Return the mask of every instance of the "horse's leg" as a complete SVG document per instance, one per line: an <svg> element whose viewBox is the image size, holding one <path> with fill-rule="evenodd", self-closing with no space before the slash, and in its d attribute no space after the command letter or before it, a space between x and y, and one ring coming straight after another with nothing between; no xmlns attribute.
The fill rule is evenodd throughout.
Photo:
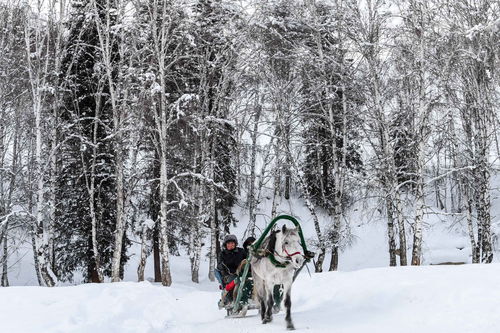
<svg viewBox="0 0 500 333"><path fill-rule="evenodd" d="M262 323L268 323L265 321L265 317L266 307L265 298L260 295L259 294L260 308L259 312L260 311Z"/></svg>
<svg viewBox="0 0 500 333"><path fill-rule="evenodd" d="M265 291L261 300L261 316L263 316L263 318L262 323L265 324L269 323L273 319L268 315L271 311L272 304L270 305L268 300L269 300L270 295L273 295L269 291L268 285L264 283L264 291Z"/></svg>
<svg viewBox="0 0 500 333"><path fill-rule="evenodd" d="M274 304L273 289L274 286L272 285L266 284L266 291L267 303L266 308L265 317L264 321L267 323L272 321L272 309Z"/></svg>
<svg viewBox="0 0 500 333"><path fill-rule="evenodd" d="M259 311L261 315L261 320L264 322L266 306L265 308L265 286L262 280L255 275L257 274L253 274L254 278L254 290L256 293L256 297L260 305L260 307Z"/></svg>
<svg viewBox="0 0 500 333"><path fill-rule="evenodd" d="M286 316L285 318L288 330L294 330L295 328L291 318L291 285L290 283L285 290L285 298L284 303L286 310Z"/></svg>

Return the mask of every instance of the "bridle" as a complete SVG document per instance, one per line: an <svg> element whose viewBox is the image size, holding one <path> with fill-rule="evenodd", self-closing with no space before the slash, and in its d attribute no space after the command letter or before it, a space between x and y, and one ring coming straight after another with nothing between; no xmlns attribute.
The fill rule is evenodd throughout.
<svg viewBox="0 0 500 333"><path fill-rule="evenodd" d="M274 254L275 254L280 257L288 261L292 261L292 257L296 255L302 255L305 259L305 255L302 252L298 251L290 254L287 250L286 251L285 245L284 243L282 246L282 252L287 254L284 256L280 254L275 251L274 250Z"/></svg>
<svg viewBox="0 0 500 333"><path fill-rule="evenodd" d="M287 255L287 258L291 258L290 259L295 255L300 255L305 256L299 251L295 252L291 254L289 253L288 252L284 246L282 247L283 253L284 251Z"/></svg>

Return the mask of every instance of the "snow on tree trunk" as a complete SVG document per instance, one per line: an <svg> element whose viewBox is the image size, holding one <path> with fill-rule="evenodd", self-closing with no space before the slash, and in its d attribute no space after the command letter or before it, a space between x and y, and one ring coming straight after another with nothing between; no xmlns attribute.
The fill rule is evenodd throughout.
<svg viewBox="0 0 500 333"><path fill-rule="evenodd" d="M4 230L2 234L3 236L3 241L0 237L0 241L3 245L2 265L1 286L5 287L9 286L8 275L8 250L9 252L8 243L8 225L9 225L8 221L4 221L5 225Z"/></svg>
<svg viewBox="0 0 500 333"><path fill-rule="evenodd" d="M197 195L197 216L193 219L191 231L189 234L189 255L191 267L191 280L195 283L199 283L199 272L203 237L202 233L202 229L205 217L205 211L204 213L206 198L205 200L204 193L205 187L201 184L198 179L193 178L192 183L192 189ZM195 151L193 161L193 170L201 174L205 159L205 151L203 148L203 140L201 140L200 144Z"/></svg>
<svg viewBox="0 0 500 333"><path fill-rule="evenodd" d="M427 48L425 29L429 28L425 22L427 13L424 11L427 9L423 3L417 2L411 2L409 15L412 22L410 28L414 34L414 41L418 46L416 54L418 61L416 71L416 76L418 88L417 100L416 129L417 127L416 139L418 139L416 168L415 172L416 176L415 199L415 218L413 228L414 235L413 240L413 247L411 265L420 265L422 254L422 227L424 215L425 204L424 199L425 195L424 190L425 145L428 135L428 131L429 105L426 92L427 84L426 76L427 62L426 56Z"/></svg>
<svg viewBox="0 0 500 333"><path fill-rule="evenodd" d="M290 162L295 174L297 178L297 182L302 191L302 195L304 199L307 208L313 219L314 226L318 240L319 255L315 266L315 272L319 273L323 271L323 264L326 254L326 250L325 241L322 234L320 226L318 217L316 213L314 204L312 203L308 188L302 176L296 163L291 155L291 151L287 150L286 153L289 157Z"/></svg>
<svg viewBox="0 0 500 333"><path fill-rule="evenodd" d="M493 258L491 229L490 202L490 175L488 162L489 150L488 136L489 132L488 127L487 113L482 110L475 110L474 124L476 128L476 149L477 155L476 159L478 164L475 171L476 177L475 194L476 192L476 207L479 230L478 244L480 248L480 252L481 262L486 263L491 263Z"/></svg>
<svg viewBox="0 0 500 333"><path fill-rule="evenodd" d="M44 201L44 194L45 190L43 178L42 144L41 111L41 97L37 96L36 102L34 103L35 125L36 140L35 147L35 159L37 183L36 200L36 225L35 223L37 257L38 257L41 276L46 286L53 287L56 282L55 276L51 271L50 263L48 258L49 254L49 237L53 236L48 234L47 226L44 226L44 212L45 208Z"/></svg>
<svg viewBox="0 0 500 333"><path fill-rule="evenodd" d="M152 238L153 245L153 254L154 274L154 281L157 282L161 282L161 266L160 249L159 228L159 220L155 221L155 226L153 232L153 240Z"/></svg>
<svg viewBox="0 0 500 333"><path fill-rule="evenodd" d="M210 281L215 281L215 271L217 255L217 248L218 224L216 218L216 204L215 189L212 184L209 188L209 207L210 229L210 241L209 264L209 268L208 277ZM214 180L214 163L213 158L215 153L214 148L214 144L212 141L210 144L210 157L211 159L209 169L209 178Z"/></svg>
<svg viewBox="0 0 500 333"><path fill-rule="evenodd" d="M395 237L394 214L394 206L392 200L388 198L387 201L388 201L386 206L387 212L388 237L389 255L389 265L391 266L395 266L397 265L396 258L396 248Z"/></svg>
<svg viewBox="0 0 500 333"><path fill-rule="evenodd" d="M397 189L395 195L397 222L398 222L399 244L400 266L407 266L407 250L406 237L405 222L402 211L402 204L399 192Z"/></svg>
<svg viewBox="0 0 500 333"><path fill-rule="evenodd" d="M107 1L104 10L105 19L103 23L100 13L101 8L98 8L98 4L93 0L95 22L99 39L100 52L105 70L111 104L113 119L115 158L116 204L116 220L114 245L111 269L112 282L117 282L121 280L120 268L123 249L123 239L125 231L124 206L125 199L124 186L124 162L123 151L124 147L122 142L123 132L122 106L118 102L119 93L118 89L119 83L115 77L115 70L113 62L113 58L115 54L114 48L116 43L114 34L119 31L112 32L112 26L118 22L110 16L117 14L112 11L111 3ZM117 9L121 12L123 9L123 5Z"/></svg>
<svg viewBox="0 0 500 333"><path fill-rule="evenodd" d="M145 276L144 275L145 268L147 260L147 256L149 252L148 239L151 234L155 224L153 220L147 219L142 223L141 234L141 242L140 259L137 271L138 275L138 282L144 281Z"/></svg>
<svg viewBox="0 0 500 333"><path fill-rule="evenodd" d="M274 157L275 163L273 177L273 191L271 211L271 218L275 217L277 212L277 208L279 204L278 201L280 191L280 187L281 179L279 162L280 160L280 153L278 145L278 142L274 142L273 147L275 158Z"/></svg>
<svg viewBox="0 0 500 333"><path fill-rule="evenodd" d="M98 226L97 227L98 222L95 210L95 197L96 191L95 187L96 177L96 166L98 155L97 149L98 149L97 133L100 121L99 114L100 106L96 107L94 123L93 122L92 157L91 166L88 183L91 182L88 186L89 198L89 204L91 223L91 230L92 252L94 264L93 270L95 274L92 274L91 278L92 282L100 283L104 281L103 273L101 267L101 263L100 254L98 248L97 232Z"/></svg>
<svg viewBox="0 0 500 333"><path fill-rule="evenodd" d="M472 263L480 263L480 254L479 247L475 238L473 220L473 215L472 211L473 207L473 200L469 196L469 190L467 187L463 190L466 204L466 208L467 227L468 231L469 239L471 243L472 257Z"/></svg>
<svg viewBox="0 0 500 333"><path fill-rule="evenodd" d="M41 277L45 285L50 287L54 286L56 282L56 278L51 269L48 258L49 252L49 239L53 235L49 235L47 227L44 223L44 214L45 206L44 197L45 191L44 176L44 172L42 126L42 107L44 100L44 93L43 89L46 84L46 76L48 72L49 58L47 55L44 60L42 50L49 39L42 35L49 32L42 31L41 23L37 19L34 29L34 33L30 31L27 24L25 31L26 57L28 67L28 71L31 96L32 110L35 122L34 126L35 138L34 167L35 180L36 180L35 202L34 236L34 253ZM35 50L37 57L33 57L32 50ZM40 6L37 12L41 12Z"/></svg>
<svg viewBox="0 0 500 333"><path fill-rule="evenodd" d="M169 255L170 257L167 216L168 206L168 190L167 167L166 147L164 147L161 152L160 181L160 241L161 263L161 269L162 285L166 286L170 286L172 282L170 270ZM166 126L162 126L162 142L166 142Z"/></svg>
<svg viewBox="0 0 500 333"><path fill-rule="evenodd" d="M117 200L116 213L116 219L115 242L112 263L112 282L119 282L121 279L120 269L121 265L121 258L123 250L123 239L125 231L124 206L124 180L123 159L123 155L121 143L121 138L119 121L116 121L115 126L118 126L116 137L117 140L115 153L116 173Z"/></svg>
<svg viewBox="0 0 500 333"><path fill-rule="evenodd" d="M199 221L194 222L197 224L192 230L192 233L190 233L190 244L191 248L190 251L191 273L191 280L195 283L199 283L199 273L202 245L201 241L202 237L200 230Z"/></svg>
<svg viewBox="0 0 500 333"><path fill-rule="evenodd" d="M255 188L256 175L255 170L256 165L257 149L257 141L259 125L259 121L262 110L262 107L259 103L259 95L257 94L255 98L254 111L254 123L253 130L251 134L252 146L251 158L250 167L250 187L248 193L249 217L249 223L245 232L245 237L251 236L255 237L255 226L256 218L255 211L256 207Z"/></svg>

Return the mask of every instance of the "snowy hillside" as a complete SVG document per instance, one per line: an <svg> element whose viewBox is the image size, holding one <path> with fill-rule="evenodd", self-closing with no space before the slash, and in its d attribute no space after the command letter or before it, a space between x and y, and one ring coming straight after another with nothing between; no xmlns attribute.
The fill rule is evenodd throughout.
<svg viewBox="0 0 500 333"><path fill-rule="evenodd" d="M297 279L292 292L293 320L298 331L311 332L363 333L392 332L461 333L469 332L500 333L500 290L499 286L500 264L483 265L408 267L367 269L351 272L337 272L308 275L306 271ZM219 296L216 285L205 280L199 286L186 281L175 282L171 288L165 288L148 282L140 283L128 282L108 284L90 284L60 288L18 287L0 288L0 320L3 332L30 333L50 332L137 333L166 332L170 333L209 332L253 333L285 331L284 314L275 315L272 323L265 326L260 323L260 318L255 310L249 312L246 318L230 319L225 318L225 312L217 309L216 303ZM177 262L176 266L185 264L187 269L187 262Z"/></svg>
<svg viewBox="0 0 500 333"><path fill-rule="evenodd" d="M387 228L385 217L375 213L369 213L375 211L375 207L364 208L355 206L346 217L349 221L352 235L352 243L343 249L340 255L339 266L339 271L352 271L362 269L388 266L389 258L387 240ZM431 265L448 262L462 263L471 263L471 250L465 221L444 215L427 214L424 219L424 236L422 260L424 265ZM27 241L17 252L13 253L9 261L11 265L9 274L11 286L38 286L34 269L32 247ZM312 245L316 239L314 228L311 217L302 199L295 194L290 200L282 200L278 208L278 214L286 214L294 216L299 220L304 231L304 235L312 250L316 250ZM128 250L130 258L125 267L124 281L137 281L137 270L140 254L140 246L138 238ZM182 248L180 257L173 256L172 260L177 264L172 268L174 282L188 281L190 277L189 264L184 262L188 256ZM248 219L248 210L237 206L234 210L234 215L240 223L230 230L242 241ZM263 214L257 216L257 233L264 229L271 220L265 213L271 211L271 202L265 199L258 207ZM500 233L500 223L496 218L500 213L500 198L494 198L492 210L494 219L493 226L499 230L494 229L495 239ZM152 254L147 258L146 271L146 277L151 279L154 275ZM331 219L323 212L319 210L318 214L322 228L326 227ZM207 233L203 250L204 259L209 254L209 238ZM77 272L72 284L84 283L81 274ZM495 253L494 262L500 262L500 250L495 246ZM207 262L201 262L202 271L201 276L206 276ZM411 234L408 230L408 251L411 251ZM323 268L327 271L330 258L328 254ZM496 184L500 184L500 180L496 179ZM59 283L64 286L69 283Z"/></svg>

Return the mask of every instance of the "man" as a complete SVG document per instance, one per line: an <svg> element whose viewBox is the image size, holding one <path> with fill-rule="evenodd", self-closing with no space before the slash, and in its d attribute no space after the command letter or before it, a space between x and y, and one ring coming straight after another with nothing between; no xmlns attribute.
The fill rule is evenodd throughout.
<svg viewBox="0 0 500 333"><path fill-rule="evenodd" d="M237 239L235 235L230 234L225 236L222 246L222 249L218 257L218 264L216 269L215 274L221 285L224 287L232 281L236 276L236 271L241 262L246 258L246 252L244 249L237 247L238 243Z"/></svg>
<svg viewBox="0 0 500 333"><path fill-rule="evenodd" d="M237 277L237 270L241 263L247 256L245 249L237 247L238 244L237 237L231 234L225 236L220 254L219 254L217 267L215 271L215 275L221 286L224 290L221 301L220 306L223 306L226 302L226 297L235 286L236 285L235 280Z"/></svg>

